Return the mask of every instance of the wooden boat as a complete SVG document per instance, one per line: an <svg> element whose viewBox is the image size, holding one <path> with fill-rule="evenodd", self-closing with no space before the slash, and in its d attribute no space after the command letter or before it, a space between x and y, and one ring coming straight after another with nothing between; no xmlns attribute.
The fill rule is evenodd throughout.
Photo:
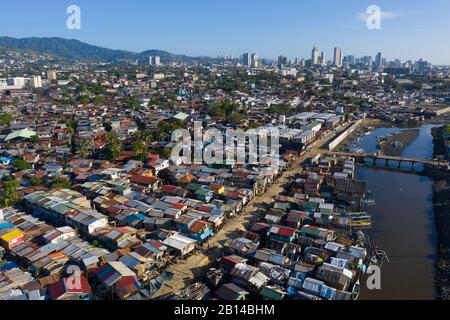
<svg viewBox="0 0 450 320"><path fill-rule="evenodd" d="M353 213L355 214L350 214L350 219L349 226L355 228L369 228L371 225L371 216L365 213Z"/></svg>
<svg viewBox="0 0 450 320"><path fill-rule="evenodd" d="M360 280L357 280L355 284L353 285L352 292L352 300L357 300L359 296L361 288L360 284Z"/></svg>
<svg viewBox="0 0 450 320"><path fill-rule="evenodd" d="M373 193L369 190L364 196L364 199L362 200L363 204L368 205L374 205L376 203L375 200Z"/></svg>
<svg viewBox="0 0 450 320"><path fill-rule="evenodd" d="M369 264L371 265L375 265L381 268L385 260L388 262L389 262L389 260L387 254L382 250L375 248L374 248L371 253L371 256Z"/></svg>

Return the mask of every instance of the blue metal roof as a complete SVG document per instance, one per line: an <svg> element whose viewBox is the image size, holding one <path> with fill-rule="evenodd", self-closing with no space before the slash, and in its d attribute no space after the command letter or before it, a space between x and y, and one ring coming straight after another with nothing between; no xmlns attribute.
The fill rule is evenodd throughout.
<svg viewBox="0 0 450 320"><path fill-rule="evenodd" d="M1 266L0 271L5 271L17 268L19 268L19 266L18 266L13 262L7 262L5 263Z"/></svg>
<svg viewBox="0 0 450 320"><path fill-rule="evenodd" d="M11 223L6 223L6 222L4 223L0 223L0 230L10 228L10 227L14 227L15 225Z"/></svg>

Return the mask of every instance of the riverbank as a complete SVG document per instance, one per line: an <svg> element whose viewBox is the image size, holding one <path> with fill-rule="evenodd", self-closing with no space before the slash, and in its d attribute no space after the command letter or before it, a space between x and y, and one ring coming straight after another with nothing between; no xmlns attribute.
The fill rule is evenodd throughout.
<svg viewBox="0 0 450 320"><path fill-rule="evenodd" d="M433 202L435 213L436 226L438 234L438 240L439 244L438 251L438 259L436 265L437 276L436 279L436 283L439 299L444 300L450 300L450 186L450 176L430 174L429 176L433 178L435 184L433 192ZM442 131L439 127L432 130L434 149L434 156L443 156L444 149L442 146Z"/></svg>
<svg viewBox="0 0 450 320"><path fill-rule="evenodd" d="M381 153L388 156L401 156L405 147L412 143L418 136L420 131L419 129L411 129L395 133L387 137L386 141L381 145Z"/></svg>
<svg viewBox="0 0 450 320"><path fill-rule="evenodd" d="M437 272L436 282L439 299L446 300L450 300L450 187L449 189L450 178L448 181L444 180L440 180L436 181L433 193L433 201L436 218L436 225L438 232L438 238L439 244L437 266L436 264Z"/></svg>
<svg viewBox="0 0 450 320"><path fill-rule="evenodd" d="M433 140L434 148L434 156L437 157L449 158L449 153L448 155L447 150L446 143L443 137L446 132L447 128L446 124L445 126L437 127L432 129Z"/></svg>
<svg viewBox="0 0 450 320"><path fill-rule="evenodd" d="M343 141L339 148L339 151L344 152L360 152L361 150L360 142L363 137L378 129L388 129L390 133L386 134L380 135L380 145L373 152L377 151L386 156L401 156L405 148L408 147L411 143L417 139L420 133L420 128L411 128L397 127L392 123L383 121L376 119L365 119L363 123L357 128L349 138Z"/></svg>

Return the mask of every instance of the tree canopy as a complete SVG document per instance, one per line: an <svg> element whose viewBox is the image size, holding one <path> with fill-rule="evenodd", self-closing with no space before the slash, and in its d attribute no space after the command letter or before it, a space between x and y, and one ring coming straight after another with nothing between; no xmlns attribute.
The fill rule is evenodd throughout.
<svg viewBox="0 0 450 320"><path fill-rule="evenodd" d="M18 192L19 182L16 180L9 180L3 182L3 187L0 196L0 206L3 208L13 206L18 203L20 202L20 193Z"/></svg>
<svg viewBox="0 0 450 320"><path fill-rule="evenodd" d="M123 144L121 139L116 131L112 131L107 133L107 137L106 152L108 157L110 161L115 161L117 158L121 153L123 149Z"/></svg>

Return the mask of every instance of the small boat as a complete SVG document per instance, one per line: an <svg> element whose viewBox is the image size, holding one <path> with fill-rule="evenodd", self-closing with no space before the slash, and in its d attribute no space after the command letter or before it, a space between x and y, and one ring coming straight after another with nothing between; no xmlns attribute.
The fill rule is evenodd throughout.
<svg viewBox="0 0 450 320"><path fill-rule="evenodd" d="M387 256L386 252L376 248L374 248L371 254L370 265L375 265L381 268L385 260L388 262L389 262L388 256Z"/></svg>
<svg viewBox="0 0 450 320"><path fill-rule="evenodd" d="M364 196L363 201L362 199L363 204L368 205L374 205L376 203L375 200L373 193L369 190L369 192L368 190Z"/></svg>
<svg viewBox="0 0 450 320"><path fill-rule="evenodd" d="M353 284L352 293L352 300L357 300L359 296L361 288L360 286L360 282L358 279L354 285Z"/></svg>
<svg viewBox="0 0 450 320"><path fill-rule="evenodd" d="M366 214L367 213L359 213L355 214L351 214L350 217L350 221L349 223L350 227L357 228L367 228L371 227L371 216Z"/></svg>
<svg viewBox="0 0 450 320"><path fill-rule="evenodd" d="M375 200L371 199L365 199L361 202L363 202L363 204L369 206L374 205L376 204Z"/></svg>
<svg viewBox="0 0 450 320"><path fill-rule="evenodd" d="M351 151L354 153L358 153L356 154L363 153L364 153L364 149L362 148L355 148Z"/></svg>

